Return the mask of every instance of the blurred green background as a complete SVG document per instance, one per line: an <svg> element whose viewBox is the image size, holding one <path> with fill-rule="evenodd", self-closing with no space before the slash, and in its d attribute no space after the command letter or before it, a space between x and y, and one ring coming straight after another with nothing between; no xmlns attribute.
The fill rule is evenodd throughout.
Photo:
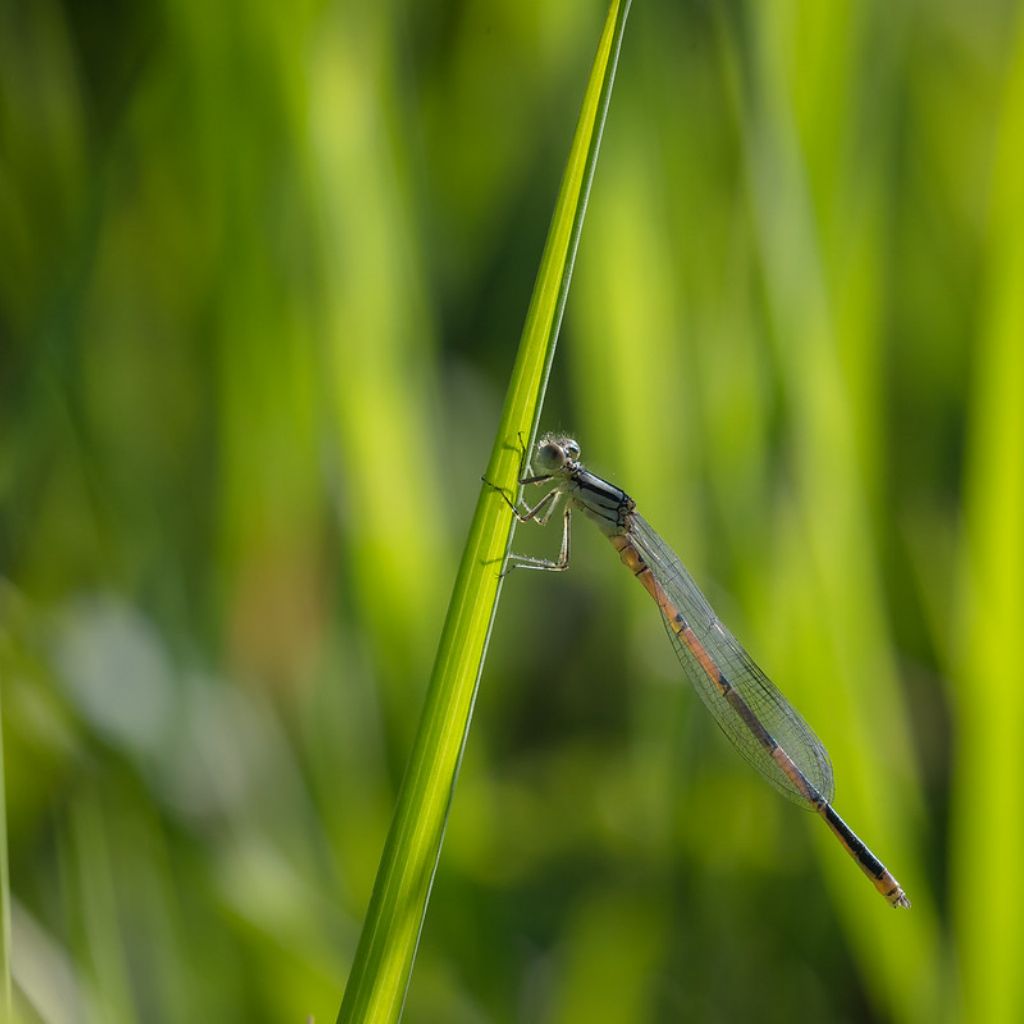
<svg viewBox="0 0 1024 1024"><path fill-rule="evenodd" d="M16 1003L26 1021L333 1021L363 917L605 9L596 0L375 3L0 2L0 659ZM579 523L572 573L513 576L505 586L405 1014L409 1022L1022 1021L1024 838L1024 482L1024 11L1015 2L636 2L631 17L543 425L575 431L590 467L624 486L693 571L724 618L815 727L835 762L838 807L905 885L914 909L892 912L817 820L782 800L733 753L683 681L655 610L596 532ZM517 550L554 552L558 534L519 529Z"/></svg>

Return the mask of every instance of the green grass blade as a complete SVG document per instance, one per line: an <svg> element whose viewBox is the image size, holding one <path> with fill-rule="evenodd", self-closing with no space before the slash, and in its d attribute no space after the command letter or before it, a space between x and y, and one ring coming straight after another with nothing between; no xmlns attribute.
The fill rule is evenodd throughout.
<svg viewBox="0 0 1024 1024"><path fill-rule="evenodd" d="M487 487L482 487L446 618L417 736L403 782L338 1020L340 1024L368 1021L380 1024L400 1019L466 737L500 588L498 572L510 545L513 522L508 506ZM486 477L511 493L516 490L520 463L519 436L532 443L566 300L630 1L613 0L599 45L537 277Z"/></svg>

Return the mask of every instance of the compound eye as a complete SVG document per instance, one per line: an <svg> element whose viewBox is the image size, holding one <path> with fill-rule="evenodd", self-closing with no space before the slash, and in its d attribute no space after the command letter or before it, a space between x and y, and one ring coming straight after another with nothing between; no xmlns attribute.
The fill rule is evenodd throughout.
<svg viewBox="0 0 1024 1024"><path fill-rule="evenodd" d="M565 452L568 458L574 461L580 457L581 452L580 447L576 441L569 438L564 445Z"/></svg>
<svg viewBox="0 0 1024 1024"><path fill-rule="evenodd" d="M536 459L539 466L544 469L553 469L562 465L565 456L561 448L556 444L550 441L541 443L537 450Z"/></svg>

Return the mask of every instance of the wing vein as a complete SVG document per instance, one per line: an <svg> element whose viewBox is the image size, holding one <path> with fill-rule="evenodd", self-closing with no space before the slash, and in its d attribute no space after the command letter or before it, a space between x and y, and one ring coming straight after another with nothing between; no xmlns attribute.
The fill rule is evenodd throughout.
<svg viewBox="0 0 1024 1024"><path fill-rule="evenodd" d="M725 677L769 733L826 801L834 799L834 780L830 759L821 741L720 620L682 563L641 515L634 513L630 537L651 569L653 575ZM687 645L663 618L664 624L686 675L722 730L744 758L758 770L780 793L807 808L807 798L781 768L709 677Z"/></svg>

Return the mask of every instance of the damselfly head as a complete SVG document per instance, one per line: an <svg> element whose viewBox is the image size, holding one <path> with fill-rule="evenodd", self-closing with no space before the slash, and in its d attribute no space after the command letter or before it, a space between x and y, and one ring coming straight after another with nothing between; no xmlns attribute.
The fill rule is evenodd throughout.
<svg viewBox="0 0 1024 1024"><path fill-rule="evenodd" d="M536 469L548 474L553 474L576 462L580 456L580 447L574 439L564 436L549 434L541 438L538 443L534 460Z"/></svg>

